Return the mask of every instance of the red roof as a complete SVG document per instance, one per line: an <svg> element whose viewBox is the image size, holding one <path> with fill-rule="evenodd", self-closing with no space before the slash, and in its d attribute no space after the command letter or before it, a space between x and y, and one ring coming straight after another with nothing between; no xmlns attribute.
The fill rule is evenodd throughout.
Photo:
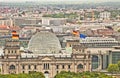
<svg viewBox="0 0 120 78"><path fill-rule="evenodd" d="M0 25L0 29L9 29L9 27L5 25Z"/></svg>
<svg viewBox="0 0 120 78"><path fill-rule="evenodd" d="M10 26L11 27L8 29L13 30L17 31L21 29L19 26Z"/></svg>

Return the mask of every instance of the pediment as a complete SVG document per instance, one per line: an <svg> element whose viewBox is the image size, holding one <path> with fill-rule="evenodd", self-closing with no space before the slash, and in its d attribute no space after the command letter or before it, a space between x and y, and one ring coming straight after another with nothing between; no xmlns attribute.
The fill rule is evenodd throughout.
<svg viewBox="0 0 120 78"><path fill-rule="evenodd" d="M44 57L40 60L45 61L50 61L54 59L51 57Z"/></svg>

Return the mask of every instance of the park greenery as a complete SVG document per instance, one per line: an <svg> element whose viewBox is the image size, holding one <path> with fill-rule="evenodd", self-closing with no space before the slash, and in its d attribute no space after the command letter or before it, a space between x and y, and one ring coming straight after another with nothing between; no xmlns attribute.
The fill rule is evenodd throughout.
<svg viewBox="0 0 120 78"><path fill-rule="evenodd" d="M118 74L116 73L120 73L120 62L119 60L117 64L109 64L108 69L107 67L108 72L114 74L112 73Z"/></svg>
<svg viewBox="0 0 120 78"><path fill-rule="evenodd" d="M112 76L109 76L103 73L93 72L85 72L79 73L69 72L63 71L59 73L53 78L112 78Z"/></svg>
<svg viewBox="0 0 120 78"><path fill-rule="evenodd" d="M111 14L111 18L117 18L118 15L120 15L120 10L113 10L109 11Z"/></svg>
<svg viewBox="0 0 120 78"><path fill-rule="evenodd" d="M0 78L45 78L43 74L44 73L38 72L32 72L29 74L10 74L4 75L0 75Z"/></svg>
<svg viewBox="0 0 120 78"><path fill-rule="evenodd" d="M53 14L47 14L43 15L43 17L47 17L58 18L66 18L75 19L79 17L80 17L80 20L83 20L83 16L82 18L83 15L78 15L80 14L74 13L57 13ZM94 15L93 17L92 12L89 12L85 13L84 17L85 16L86 18L90 18L94 17L96 19L100 18L99 17L100 12L96 11L94 11ZM110 10L112 11L107 11L111 13L111 18L115 18L116 19L118 15L119 17L120 13L120 10Z"/></svg>
<svg viewBox="0 0 120 78"><path fill-rule="evenodd" d="M57 74L54 78L112 78L112 76L109 76L103 73L97 72L86 72L78 73L72 72L68 71L70 72L65 71L61 71L61 72ZM0 75L0 78L44 78L46 77L42 74L44 73L38 72L31 72L28 74L24 74L26 73L20 74L10 74L4 75Z"/></svg>
<svg viewBox="0 0 120 78"><path fill-rule="evenodd" d="M47 17L58 18L64 18L75 19L79 17L80 17L80 20L83 20L83 17L82 16L77 14L78 13L59 13L55 14L49 14L43 15L43 17ZM87 14L86 12L85 17L90 18L92 18L92 13L90 12L88 13ZM98 18L99 12L95 11L94 14L94 18Z"/></svg>
<svg viewBox="0 0 120 78"><path fill-rule="evenodd" d="M59 13L55 14L49 14L43 15L43 17L47 17L58 18L69 18L74 19L78 17L77 13Z"/></svg>

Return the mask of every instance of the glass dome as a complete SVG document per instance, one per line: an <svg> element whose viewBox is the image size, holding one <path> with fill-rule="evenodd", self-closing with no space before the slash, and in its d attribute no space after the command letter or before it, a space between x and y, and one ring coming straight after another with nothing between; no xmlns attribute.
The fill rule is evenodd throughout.
<svg viewBox="0 0 120 78"><path fill-rule="evenodd" d="M33 36L32 37L28 45L28 49L34 53L37 54L48 54L55 53L59 53L60 49L61 51L61 46L59 40L56 36L56 35L50 32L38 32Z"/></svg>

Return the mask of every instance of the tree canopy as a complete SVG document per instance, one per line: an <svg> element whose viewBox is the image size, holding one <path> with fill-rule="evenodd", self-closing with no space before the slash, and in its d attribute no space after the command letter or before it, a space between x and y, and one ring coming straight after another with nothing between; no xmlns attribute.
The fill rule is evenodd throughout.
<svg viewBox="0 0 120 78"><path fill-rule="evenodd" d="M44 73L38 72L32 72L29 74L12 74L4 75L0 75L0 78L44 78L46 77L42 74Z"/></svg>
<svg viewBox="0 0 120 78"><path fill-rule="evenodd" d="M43 15L43 17L47 17L58 18L69 18L73 19L78 17L79 16L75 13L67 13L69 14L65 13L60 13L56 14L51 14Z"/></svg>
<svg viewBox="0 0 120 78"><path fill-rule="evenodd" d="M112 77L107 75L103 73L91 72L85 72L79 73L69 72L63 71L59 73L53 78L112 78Z"/></svg>
<svg viewBox="0 0 120 78"><path fill-rule="evenodd" d="M120 29L118 29L118 32L120 32Z"/></svg>
<svg viewBox="0 0 120 78"><path fill-rule="evenodd" d="M109 73L120 73L120 62L119 60L117 64L109 64L108 68L107 69Z"/></svg>
<svg viewBox="0 0 120 78"><path fill-rule="evenodd" d="M113 73L117 73L119 70L119 68L117 64L111 64L109 65L107 70L109 71L107 72Z"/></svg>

